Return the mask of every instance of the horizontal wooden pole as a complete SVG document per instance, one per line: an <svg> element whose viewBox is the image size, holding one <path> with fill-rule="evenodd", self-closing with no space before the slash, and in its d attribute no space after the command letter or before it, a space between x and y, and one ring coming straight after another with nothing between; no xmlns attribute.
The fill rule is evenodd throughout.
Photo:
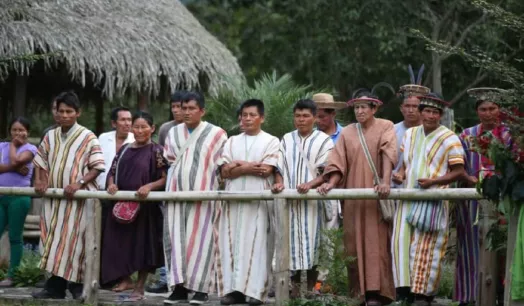
<svg viewBox="0 0 524 306"><path fill-rule="evenodd" d="M270 191L252 192L202 191L164 192L163 191L151 192L147 198L142 201L196 201L219 200L271 200L276 198L285 199L369 199L378 199L377 195L372 188L366 189L335 189L330 191L328 195L324 196L317 193L316 190L312 190L305 194L300 194L295 190L285 190L278 194L274 194ZM392 189L389 199L416 200L457 200L480 199L483 197L473 188L451 188L447 189L430 189L426 190L414 189ZM94 191L80 190L75 193L74 198L78 199L95 198L103 200L138 200L135 191L118 191L115 195L111 195L104 191ZM14 195L37 196L34 188L26 187L0 187L0 195ZM43 197L58 198L64 198L64 194L63 189L49 188Z"/></svg>

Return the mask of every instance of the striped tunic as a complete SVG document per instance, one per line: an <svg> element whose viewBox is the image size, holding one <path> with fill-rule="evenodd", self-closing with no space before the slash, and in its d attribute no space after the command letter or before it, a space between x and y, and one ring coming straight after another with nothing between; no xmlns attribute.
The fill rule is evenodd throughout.
<svg viewBox="0 0 524 306"><path fill-rule="evenodd" d="M182 283L188 289L199 292L210 293L214 275L213 267L214 253L213 248L212 229L215 213L215 201L189 202L171 202L166 202L166 207L164 211L164 243L167 277L170 288ZM227 137L226 132L220 128L203 121L191 134L184 123L171 128L165 141L164 150L164 156L170 165L166 185L166 191L201 191L218 190L217 162L220 158L222 149ZM182 153L184 146L191 136L193 140ZM174 163L180 158L180 162Z"/></svg>
<svg viewBox="0 0 524 306"><path fill-rule="evenodd" d="M230 202L221 203L215 225L217 279L218 281L217 288L220 297L237 290L249 297L263 301L267 296L270 283L272 257L274 249L274 238L272 201ZM258 162L276 167L278 161L279 139L262 131L256 136L248 136L243 133L228 140L224 147L221 164L225 164L240 160L250 162ZM226 191L260 191L270 189L273 183L273 177L264 178L253 176L243 176L226 181Z"/></svg>
<svg viewBox="0 0 524 306"><path fill-rule="evenodd" d="M396 287L410 286L413 293L431 296L436 294L441 276L441 265L445 255L448 238L449 208L448 202L444 201L441 205L444 226L445 230L431 231L425 231L409 224L406 219L412 209L422 203L415 201L402 201L394 217L394 223L392 244L393 262L393 270ZM418 188L418 178L436 178L445 175L453 165L464 164L464 151L458 136L442 125L426 137L423 126L407 129L401 149L406 169L406 188ZM447 188L447 186L433 186L430 188Z"/></svg>
<svg viewBox="0 0 524 306"><path fill-rule="evenodd" d="M40 244L41 255L40 268L48 272L72 282L82 283L85 271L85 237L88 208L94 207L86 204L86 200L73 200L50 198L44 198L40 226L41 231ZM48 131L40 144L38 152L33 162L35 166L49 172L49 188L64 188L71 184L77 183L92 169L105 170L104 159L99 142L96 135L83 126L75 124L66 134L62 134L60 127ZM87 185L86 190L97 190L96 180Z"/></svg>
<svg viewBox="0 0 524 306"><path fill-rule="evenodd" d="M337 205L337 200L308 200L288 200L290 232L290 267L291 271L302 270L308 270L318 264L319 250L322 233L326 225L326 212L330 212L331 218L336 218L331 207ZM278 163L278 170L283 178L285 189L295 189L299 185L310 181L319 175L320 169L324 167L329 153L334 147L333 141L328 135L320 131L315 131L307 137L301 137L297 130L285 135L281 142ZM297 146L301 146L311 166L308 166ZM309 170L314 167L314 174Z"/></svg>
<svg viewBox="0 0 524 306"><path fill-rule="evenodd" d="M478 286L480 251L479 228L476 222L477 216L479 212L479 202L475 200L459 202L456 211L457 223L457 254L455 280L454 300L458 301L462 303L467 303L475 301L479 290ZM474 139L482 135L483 131L481 123L473 127L465 129L460 136L467 158L466 167L468 174L481 179L485 176L487 172L494 170L494 166L487 158L482 156L473 149ZM503 128L501 135L503 142L509 147L511 143L509 128Z"/></svg>

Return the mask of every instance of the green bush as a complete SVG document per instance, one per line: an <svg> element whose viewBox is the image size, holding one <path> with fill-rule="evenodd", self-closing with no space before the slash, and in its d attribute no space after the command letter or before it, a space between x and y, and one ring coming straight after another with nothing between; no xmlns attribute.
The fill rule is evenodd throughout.
<svg viewBox="0 0 524 306"><path fill-rule="evenodd" d="M347 256L345 251L343 238L344 236L344 232L342 228L326 230L323 233L323 241L319 256L319 269L325 269L329 271L323 284L323 290L337 295L342 295L349 296L349 284L347 266L356 260L356 258Z"/></svg>
<svg viewBox="0 0 524 306"><path fill-rule="evenodd" d="M444 262L442 268L440 285L437 293L437 297L451 299L453 294L454 286L454 281L455 269L454 262Z"/></svg>
<svg viewBox="0 0 524 306"><path fill-rule="evenodd" d="M16 287L31 287L43 279L43 271L39 268L40 255L34 251L30 251L26 250L23 255L21 263L15 271L13 278L14 283Z"/></svg>

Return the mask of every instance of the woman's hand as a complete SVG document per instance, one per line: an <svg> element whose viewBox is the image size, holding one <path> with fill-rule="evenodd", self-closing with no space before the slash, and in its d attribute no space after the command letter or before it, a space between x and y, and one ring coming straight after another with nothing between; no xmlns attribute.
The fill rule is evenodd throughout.
<svg viewBox="0 0 524 306"><path fill-rule="evenodd" d="M27 142L27 133L23 132L24 133L20 133L17 135L12 139L11 144L15 146L17 148L23 145Z"/></svg>
<svg viewBox="0 0 524 306"><path fill-rule="evenodd" d="M402 184L405 178L404 173L400 172L396 172L398 173L393 173L392 178L392 180L394 183L399 185Z"/></svg>
<svg viewBox="0 0 524 306"><path fill-rule="evenodd" d="M118 188L116 184L111 184L111 185L107 187L107 192L112 195L116 194L116 193L118 190Z"/></svg>
<svg viewBox="0 0 524 306"><path fill-rule="evenodd" d="M380 199L384 199L388 197L390 193L390 185L385 183L380 183L380 184L375 186L374 189L376 193L378 193Z"/></svg>
<svg viewBox="0 0 524 306"><path fill-rule="evenodd" d="M151 186L148 184L143 186L138 189L137 194L139 198L139 199L143 199L147 198L147 197L151 190Z"/></svg>

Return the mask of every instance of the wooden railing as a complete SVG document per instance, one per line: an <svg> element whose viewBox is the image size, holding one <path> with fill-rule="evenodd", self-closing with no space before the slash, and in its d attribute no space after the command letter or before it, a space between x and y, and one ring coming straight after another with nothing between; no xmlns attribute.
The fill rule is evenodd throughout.
<svg viewBox="0 0 524 306"><path fill-rule="evenodd" d="M277 203L276 208L276 228L279 228L276 244L276 264L275 275L276 301L281 306L289 297L289 214L285 199L377 199L376 193L371 189L337 189L331 191L327 196L323 196L314 191L304 194L300 194L294 190L286 190L278 194L273 194L269 191L255 192L228 192L224 191L184 192L152 192L144 202L151 201L191 201L214 200L273 200ZM98 296L100 264L101 209L100 200L138 200L134 191L119 191L115 195L111 195L104 191L90 191L80 190L75 195L75 199L96 199L88 204L88 226L86 236L86 273L84 281L84 302L93 305L98 305ZM482 198L475 189L432 189L428 190L412 189L391 189L390 199L417 200L469 200ZM17 195L36 196L34 188L0 187L0 195ZM508 261L506 269L506 288L509 289L510 277L508 269L513 253L516 235L514 230L508 234ZM63 189L49 189L43 197L64 198ZM506 290L505 305L521 305L510 300L508 290ZM516 227L518 213L510 217L510 226ZM477 301L478 305L484 305L481 301Z"/></svg>

